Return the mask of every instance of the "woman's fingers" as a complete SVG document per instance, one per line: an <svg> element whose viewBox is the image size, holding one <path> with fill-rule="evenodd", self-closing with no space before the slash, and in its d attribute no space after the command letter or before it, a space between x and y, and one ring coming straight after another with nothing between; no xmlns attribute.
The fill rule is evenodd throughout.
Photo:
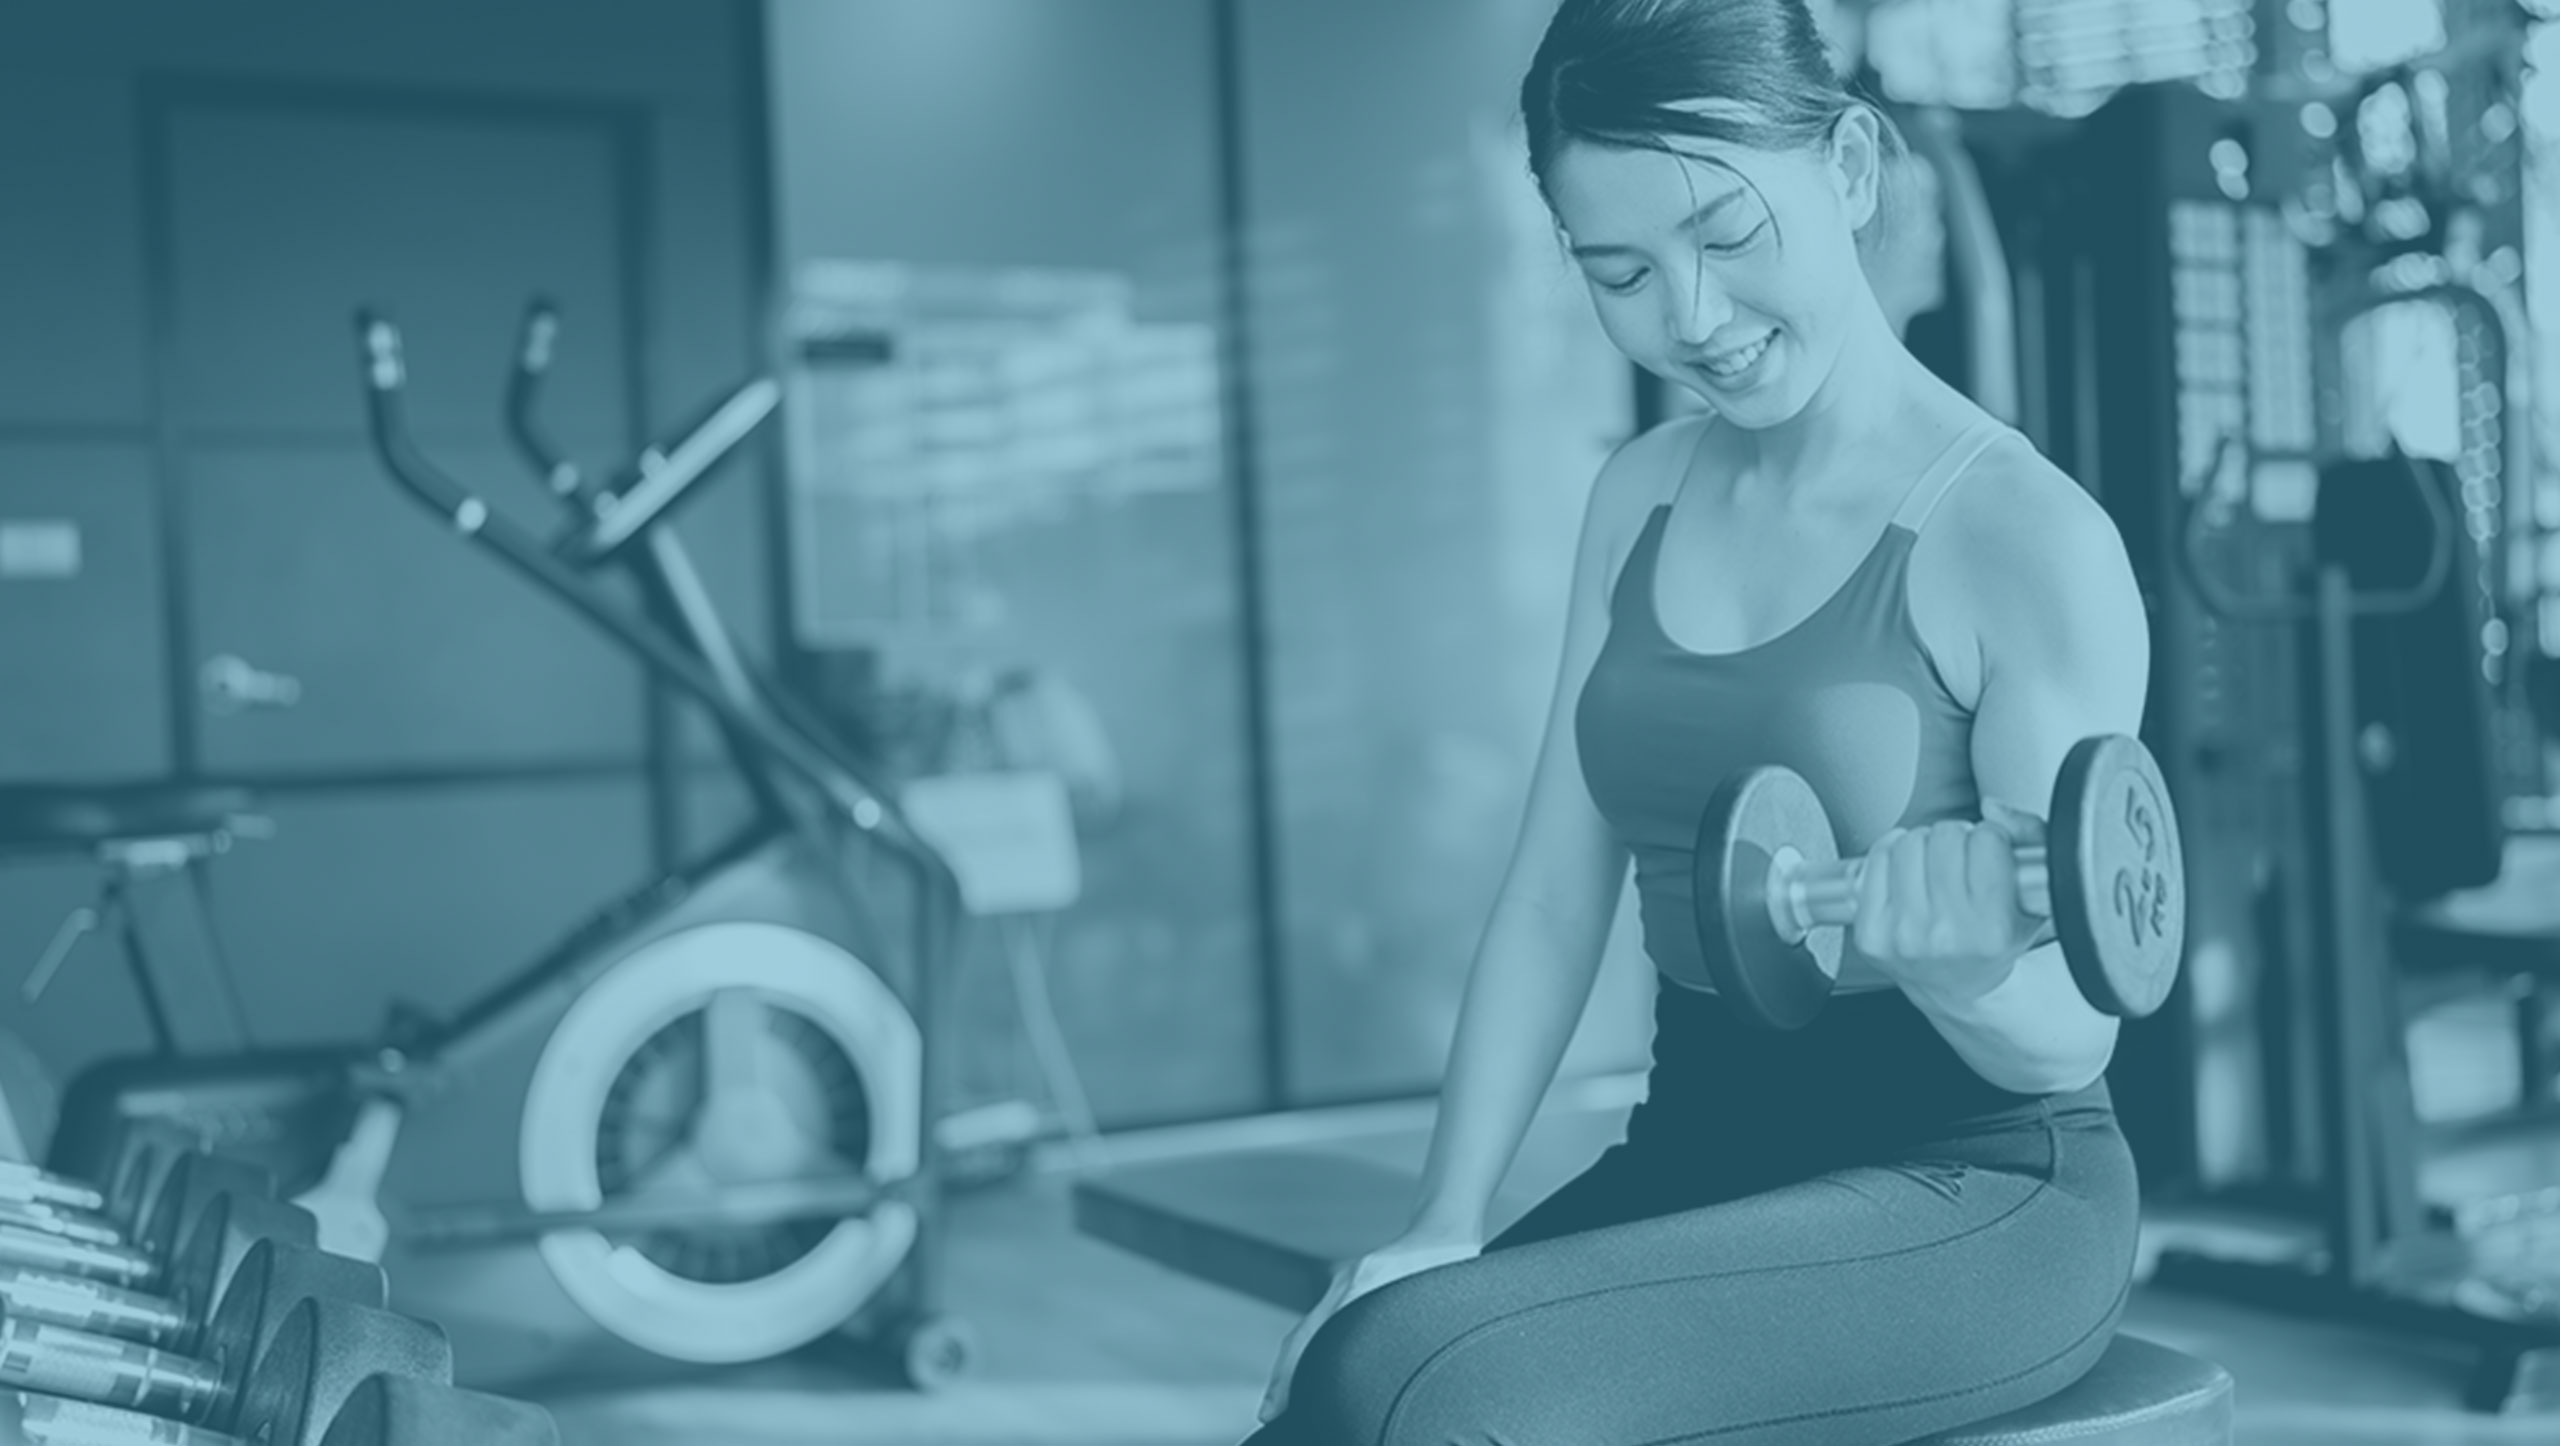
<svg viewBox="0 0 2560 1446"><path fill-rule="evenodd" d="M1859 880L1858 912L1853 928L1853 941L1861 954L1877 960L1895 957L1890 934L1891 856L1906 835L1899 829L1886 833L1871 846Z"/></svg>
<svg viewBox="0 0 2560 1446"><path fill-rule="evenodd" d="M1341 1308L1351 1296L1352 1277L1356 1264L1337 1273L1323 1299L1296 1325L1285 1339L1259 1413L1260 1420L1268 1424L1285 1410L1296 1368L1308 1344L1327 1319Z"/></svg>

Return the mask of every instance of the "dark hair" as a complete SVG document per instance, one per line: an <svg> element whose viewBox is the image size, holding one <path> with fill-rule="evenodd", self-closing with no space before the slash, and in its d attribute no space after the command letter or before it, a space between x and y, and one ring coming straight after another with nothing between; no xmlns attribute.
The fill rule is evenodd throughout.
<svg viewBox="0 0 2560 1446"><path fill-rule="evenodd" d="M1805 0L1562 0L1520 87L1530 171L1549 198L1554 160L1569 141L1665 152L1720 165L1678 145L1681 140L1702 139L1762 150L1803 150L1824 144L1843 114L1870 104L1840 80ZM1900 132L1878 111L1886 151L1900 150Z"/></svg>

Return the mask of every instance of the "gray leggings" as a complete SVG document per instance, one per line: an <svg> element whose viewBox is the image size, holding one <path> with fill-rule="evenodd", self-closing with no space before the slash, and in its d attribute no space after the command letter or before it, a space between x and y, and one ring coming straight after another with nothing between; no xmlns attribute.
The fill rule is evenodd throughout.
<svg viewBox="0 0 2560 1446"><path fill-rule="evenodd" d="M1476 1260L1421 1273L1353 1301L1309 1342L1284 1413L1245 1446L1661 1446L1692 1441L1747 1446L1878 1446L1906 1442L2028 1405L2076 1381L2103 1353L2128 1295L2138 1221L2136 1172L2101 1083L2071 1096L2023 1097L1891 1141L1857 1140L1844 1160L1773 1118L1766 1097L1727 1096L1718 1114L1683 1100L1667 1107L1660 1078L1624 1142L1506 1231ZM1869 1113L1910 1123L1912 1099L1868 1093ZM1889 1057L1858 1071L1874 1090L1895 1077ZM1925 1051L1929 1044L1890 1022L1882 1034Z"/></svg>

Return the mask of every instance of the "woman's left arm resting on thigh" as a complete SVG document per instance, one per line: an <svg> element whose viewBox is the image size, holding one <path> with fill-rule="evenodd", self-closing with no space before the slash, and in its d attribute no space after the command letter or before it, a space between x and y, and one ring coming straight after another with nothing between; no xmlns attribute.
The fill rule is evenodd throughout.
<svg viewBox="0 0 2560 1446"><path fill-rule="evenodd" d="M1954 495L1969 505L1946 509L1939 570L1955 606L1948 610L1976 640L1981 672L1970 750L1980 796L2042 818L2050 812L2054 784L2071 746L2090 734L2138 734L2147 695L2151 645L2142 600L2120 537L2096 500L2038 457L1990 469ZM2097 1079L2112 1056L2119 1025L2083 999L2058 944L2046 942L2017 956L1990 986L1962 994L1914 989L1911 996L1951 1045L1988 1081L2018 1093L2039 1094L2075 1090Z"/></svg>

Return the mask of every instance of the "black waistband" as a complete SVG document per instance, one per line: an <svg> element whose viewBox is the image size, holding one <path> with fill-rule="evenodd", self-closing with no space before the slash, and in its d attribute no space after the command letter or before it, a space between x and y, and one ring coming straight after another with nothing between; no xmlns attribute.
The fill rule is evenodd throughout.
<svg viewBox="0 0 2560 1446"><path fill-rule="evenodd" d="M1915 1004L1897 990L1835 996L1810 1026L1783 1034L1756 1026L1719 997L1663 983L1655 1009L1654 1063L1647 1100L1629 1135L1670 1122L1693 1137L1702 1130L1728 1140L1793 1145L1819 1140L1853 1151L1993 1130L2040 1117L2049 1097L2019 1094L1991 1084L1962 1059ZM2111 1109L2104 1079L2049 1102L2075 1111Z"/></svg>

